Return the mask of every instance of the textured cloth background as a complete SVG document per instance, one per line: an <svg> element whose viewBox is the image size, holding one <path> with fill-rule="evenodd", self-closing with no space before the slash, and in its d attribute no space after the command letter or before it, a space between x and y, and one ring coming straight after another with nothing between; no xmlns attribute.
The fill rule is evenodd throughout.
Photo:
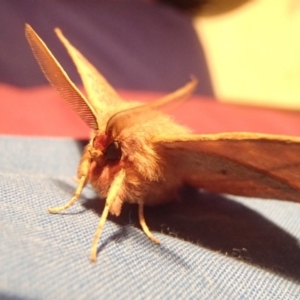
<svg viewBox="0 0 300 300"><path fill-rule="evenodd" d="M72 178L75 174L83 143L72 140L61 139L2 137L0 143L0 299L132 299L136 298L153 299L300 299L300 251L299 247L300 229L300 205L281 201L225 197L186 191L181 203L145 209L146 220L156 236L162 241L160 246L153 244L138 227L137 210L135 206L125 206L119 218L110 218L106 224L99 245L98 261L92 265L89 260L89 253L93 235L99 220L103 205L90 188L86 188L79 202L64 213L53 215L47 213L47 207L64 204L71 196L76 185Z"/></svg>

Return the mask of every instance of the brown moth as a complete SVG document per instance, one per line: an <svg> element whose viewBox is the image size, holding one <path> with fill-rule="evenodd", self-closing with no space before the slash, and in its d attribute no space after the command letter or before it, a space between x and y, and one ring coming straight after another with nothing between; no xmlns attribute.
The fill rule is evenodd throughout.
<svg viewBox="0 0 300 300"><path fill-rule="evenodd" d="M144 217L144 205L153 205L165 203L176 198L179 188L184 184L218 193L255 197L279 199L300 202L300 138L252 133L225 133L209 135L192 135L190 130L177 124L163 112L170 106L187 99L193 91L197 83L195 79L173 93L147 104L135 103L123 101L103 77L87 60L81 53L70 44L59 29L54 30L73 60L82 79L88 98L83 95L72 82L44 43L30 26L26 25L25 30L26 36L36 59L45 75L52 85L92 130L92 137L83 154L78 169L78 186L71 200L63 206L48 209L52 213L63 211L75 203L85 185L89 182L101 197L106 198L105 206L92 243L90 259L96 261L98 241L108 214L120 215L123 202L138 203L140 225L145 233L153 242L160 243L149 230Z"/></svg>

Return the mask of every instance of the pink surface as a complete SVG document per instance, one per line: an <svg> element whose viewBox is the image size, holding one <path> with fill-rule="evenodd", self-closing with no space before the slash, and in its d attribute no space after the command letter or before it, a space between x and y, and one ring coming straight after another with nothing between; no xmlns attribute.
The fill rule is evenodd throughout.
<svg viewBox="0 0 300 300"><path fill-rule="evenodd" d="M63 100L51 86L26 89L20 89L6 85L0 85L0 134L17 135L72 137L77 138L89 138L89 129ZM194 96L181 107L173 112L175 119L182 124L191 127L197 133L212 133L236 131L245 131L278 134L300 136L300 113L296 112L267 109L249 107L225 104L220 103L211 99ZM162 95L154 93L121 91L120 93L125 99L146 101L155 99Z"/></svg>

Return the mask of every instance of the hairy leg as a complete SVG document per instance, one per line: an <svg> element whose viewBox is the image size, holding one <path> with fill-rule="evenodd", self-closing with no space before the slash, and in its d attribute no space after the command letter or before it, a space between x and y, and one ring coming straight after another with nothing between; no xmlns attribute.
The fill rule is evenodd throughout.
<svg viewBox="0 0 300 300"><path fill-rule="evenodd" d="M91 159L89 151L89 144L85 149L80 162L78 169L78 176L79 180L78 185L73 196L69 202L62 206L50 208L47 210L51 213L57 213L62 211L65 210L71 206L77 201L80 196L83 189L87 181L89 169L91 161Z"/></svg>
<svg viewBox="0 0 300 300"><path fill-rule="evenodd" d="M150 231L146 223L144 216L144 205L143 203L139 203L139 218L140 224L144 232L150 240L158 244L161 242L150 232Z"/></svg>
<svg viewBox="0 0 300 300"><path fill-rule="evenodd" d="M90 258L92 262L95 262L97 257L97 250L98 242L100 237L109 212L112 204L121 192L122 188L123 181L125 177L125 172L122 168L117 175L115 177L110 187L106 200L105 206L103 211L97 228L93 239L91 250Z"/></svg>

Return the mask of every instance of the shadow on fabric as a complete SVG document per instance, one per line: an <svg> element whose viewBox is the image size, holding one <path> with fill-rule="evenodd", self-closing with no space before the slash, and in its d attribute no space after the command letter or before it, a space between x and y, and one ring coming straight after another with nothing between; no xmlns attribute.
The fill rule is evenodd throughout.
<svg viewBox="0 0 300 300"><path fill-rule="evenodd" d="M151 231L162 232L169 235L226 255L252 265L257 266L282 276L300 282L300 249L296 239L260 214L233 200L214 194L190 190L185 192L184 201L171 203L166 205L145 208L145 217ZM99 246L99 252L110 242L123 237L129 224L139 228L137 205L124 204L120 217L110 216L109 220L126 227ZM100 216L104 206L104 202L98 199L91 199L82 204L87 209L91 209Z"/></svg>
<svg viewBox="0 0 300 300"><path fill-rule="evenodd" d="M145 216L147 224L152 232L161 232L173 237L181 239L197 245L239 260L291 279L300 282L300 251L299 242L291 235L255 211L236 201L224 197L220 195L207 192L200 192L192 188L185 187L181 192L181 202L176 201L166 205L150 207L145 207ZM124 203L120 217L109 216L109 220L124 227L109 239L101 243L98 248L99 253L108 243L125 238L128 233L128 228L133 225L139 229L138 210L137 206ZM83 203L84 207L93 211L101 216L104 206L104 201L96 198L90 199ZM78 147L81 152L87 141L78 141ZM68 188L63 184L62 188ZM165 247L164 251L168 251Z"/></svg>

